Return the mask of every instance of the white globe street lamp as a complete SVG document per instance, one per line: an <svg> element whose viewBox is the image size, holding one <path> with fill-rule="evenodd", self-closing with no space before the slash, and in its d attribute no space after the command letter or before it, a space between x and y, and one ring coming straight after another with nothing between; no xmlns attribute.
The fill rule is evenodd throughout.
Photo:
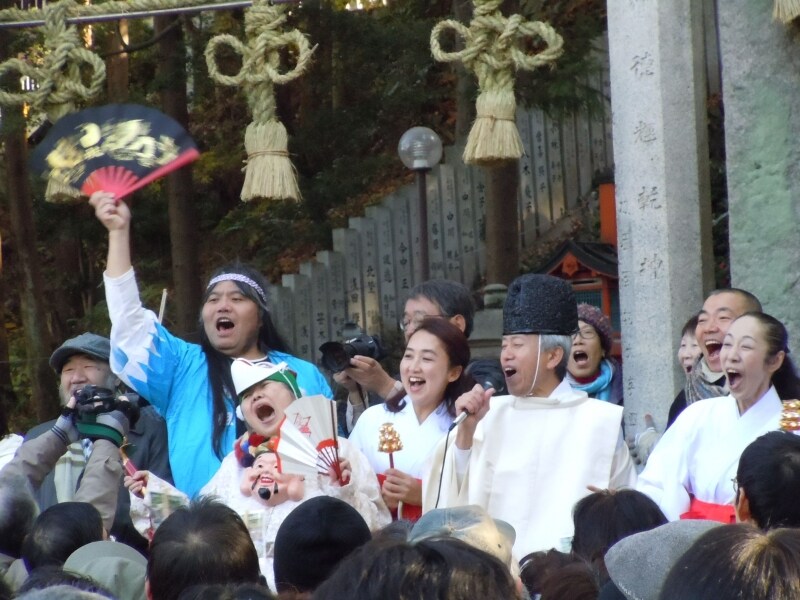
<svg viewBox="0 0 800 600"><path fill-rule="evenodd" d="M403 134L398 145L398 154L406 167L415 171L418 190L420 233L420 256L422 281L429 279L427 204L426 174L440 162L442 155L442 142L438 135L431 129L424 127L413 127Z"/></svg>

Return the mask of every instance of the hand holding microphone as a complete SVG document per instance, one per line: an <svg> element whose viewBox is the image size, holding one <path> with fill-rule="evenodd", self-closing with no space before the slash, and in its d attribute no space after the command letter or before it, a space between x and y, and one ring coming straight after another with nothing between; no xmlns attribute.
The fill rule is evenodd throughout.
<svg viewBox="0 0 800 600"><path fill-rule="evenodd" d="M489 410L489 401L491 397L495 392L494 387L489 387L485 388L477 383L471 390L463 394L456 400L455 407L457 416L448 429L451 431L457 427L470 416L476 416L476 423L482 419Z"/></svg>

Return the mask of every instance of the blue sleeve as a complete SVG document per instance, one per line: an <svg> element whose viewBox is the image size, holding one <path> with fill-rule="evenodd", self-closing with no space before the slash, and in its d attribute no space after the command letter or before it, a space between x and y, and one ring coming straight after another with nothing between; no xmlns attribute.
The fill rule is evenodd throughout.
<svg viewBox="0 0 800 600"><path fill-rule="evenodd" d="M333 393L327 381L317 367L311 363L301 359L285 353L276 351L270 351L268 355L270 361L274 363L285 362L297 375L297 381L304 395L322 395L330 399L333 399Z"/></svg>

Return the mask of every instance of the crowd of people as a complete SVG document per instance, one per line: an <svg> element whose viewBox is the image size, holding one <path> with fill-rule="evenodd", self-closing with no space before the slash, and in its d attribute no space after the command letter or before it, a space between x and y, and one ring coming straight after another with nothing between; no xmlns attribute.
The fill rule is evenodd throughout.
<svg viewBox="0 0 800 600"><path fill-rule="evenodd" d="M623 432L622 369L610 321L598 307L577 303L570 283L548 275L524 274L510 284L503 312L503 337L499 360L471 359L469 341L475 311L469 289L448 280L427 281L410 291L401 325L406 345L395 377L374 358L357 355L332 378L346 393L347 411L333 458L305 469L286 446L305 424L289 418L297 406L332 406L332 390L317 367L292 355L274 325L265 280L255 269L235 262L216 271L205 288L197 345L174 337L140 301L130 253L131 210L108 193L98 192L90 200L108 233L109 249L104 281L111 322L110 339L88 332L64 342L50 357L62 397L62 415L20 436L3 438L0 479L0 598L101 598L169 600L297 598L596 599L779 599L800 597L800 436L781 429L800 427L800 414L788 412L783 402L800 398L800 381L791 360L785 326L765 312L755 296L738 288L713 291L684 327L677 357L687 383L672 405L666 431Z"/></svg>

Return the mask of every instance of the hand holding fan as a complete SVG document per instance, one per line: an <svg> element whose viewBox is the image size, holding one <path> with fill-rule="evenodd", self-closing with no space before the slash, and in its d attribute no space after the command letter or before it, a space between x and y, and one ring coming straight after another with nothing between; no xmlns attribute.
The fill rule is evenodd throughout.
<svg viewBox="0 0 800 600"><path fill-rule="evenodd" d="M302 397L295 401L286 409L284 419L280 426L278 436L274 439L273 448L279 459L279 468L282 473L292 473L310 476L328 473L331 468L340 480L342 476L339 460L335 404L323 395Z"/></svg>
<svg viewBox="0 0 800 600"><path fill-rule="evenodd" d="M57 122L31 154L31 170L75 187L88 196L97 191L111 192L120 199L198 158L199 153L193 140L180 124L157 110L134 104L114 104L87 109L65 116Z"/></svg>

